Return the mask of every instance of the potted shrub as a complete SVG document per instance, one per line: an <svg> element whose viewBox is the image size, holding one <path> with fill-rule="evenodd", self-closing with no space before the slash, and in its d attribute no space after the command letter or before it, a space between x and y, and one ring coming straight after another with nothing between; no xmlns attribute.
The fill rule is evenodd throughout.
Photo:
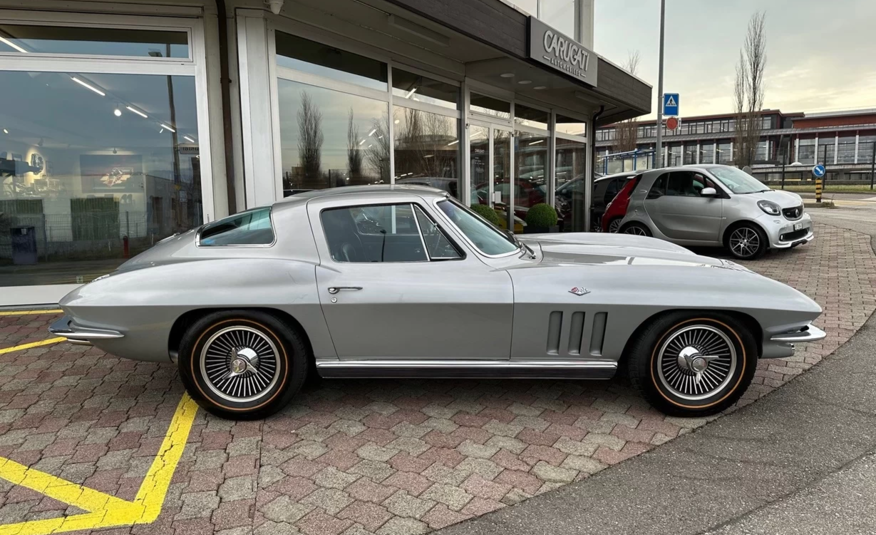
<svg viewBox="0 0 876 535"><path fill-rule="evenodd" d="M559 232L557 211L550 205L544 203L540 203L531 207L528 211L526 217L526 226L523 233L540 233Z"/></svg>
<svg viewBox="0 0 876 535"><path fill-rule="evenodd" d="M483 204L475 204L471 206L472 211L473 211L482 217L495 226L499 226L501 222L498 213L491 207L487 205Z"/></svg>

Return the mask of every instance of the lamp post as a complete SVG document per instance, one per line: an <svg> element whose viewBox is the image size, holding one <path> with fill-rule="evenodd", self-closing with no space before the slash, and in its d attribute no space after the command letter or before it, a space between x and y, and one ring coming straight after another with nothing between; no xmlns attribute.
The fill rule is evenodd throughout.
<svg viewBox="0 0 876 535"><path fill-rule="evenodd" d="M665 0L661 0L660 5L659 57L658 76L658 104L656 130L657 130L656 139L656 151L655 155L656 159L656 168L663 168L663 149L662 145L663 121L663 75L664 53L664 30L665 8Z"/></svg>

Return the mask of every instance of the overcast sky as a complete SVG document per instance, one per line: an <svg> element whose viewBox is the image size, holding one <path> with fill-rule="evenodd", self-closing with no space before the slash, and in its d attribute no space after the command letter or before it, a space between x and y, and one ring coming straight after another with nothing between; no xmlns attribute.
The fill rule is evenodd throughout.
<svg viewBox="0 0 876 535"><path fill-rule="evenodd" d="M876 0L666 0L664 92L680 92L681 117L732 112L734 70L750 16L757 10L766 10L767 53L765 107L790 112L809 112L876 107ZM653 86L654 103L651 109L656 111L659 31L659 0L596 0L594 49L601 55L624 67L630 52L639 51L641 57L638 76Z"/></svg>

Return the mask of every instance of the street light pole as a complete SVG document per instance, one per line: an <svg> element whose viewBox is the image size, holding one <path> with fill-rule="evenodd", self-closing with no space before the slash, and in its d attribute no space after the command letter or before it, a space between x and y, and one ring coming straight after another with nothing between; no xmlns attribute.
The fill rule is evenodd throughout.
<svg viewBox="0 0 876 535"><path fill-rule="evenodd" d="M656 163L655 168L663 168L663 149L662 145L663 121L663 74L664 52L664 30L665 8L665 0L661 0L660 5L660 20L659 43L658 99L657 121L656 128L657 132L656 139Z"/></svg>

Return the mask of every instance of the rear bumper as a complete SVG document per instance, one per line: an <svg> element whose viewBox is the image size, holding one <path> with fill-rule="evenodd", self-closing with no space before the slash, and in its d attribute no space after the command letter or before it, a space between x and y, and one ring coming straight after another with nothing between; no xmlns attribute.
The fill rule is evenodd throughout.
<svg viewBox="0 0 876 535"><path fill-rule="evenodd" d="M826 337L827 333L811 324L809 324L796 331L774 334L769 339L764 341L763 353L762 358L780 358L793 356L795 349L795 344L820 341Z"/></svg>
<svg viewBox="0 0 876 535"><path fill-rule="evenodd" d="M80 327L75 325L69 316L65 316L55 322L49 327L49 331L55 335L67 338L69 342L76 344L91 345L92 340L104 340L124 338L124 335L118 331Z"/></svg>

